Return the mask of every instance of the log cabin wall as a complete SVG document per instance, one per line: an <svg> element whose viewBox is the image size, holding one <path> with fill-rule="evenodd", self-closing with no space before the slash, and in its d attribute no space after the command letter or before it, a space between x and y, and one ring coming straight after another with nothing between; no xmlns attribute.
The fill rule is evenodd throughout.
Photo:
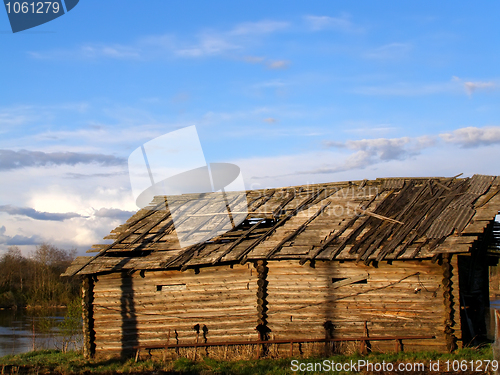
<svg viewBox="0 0 500 375"><path fill-rule="evenodd" d="M255 340L259 338L257 330L257 273L252 264L242 265L210 267L197 270L190 269L184 272L176 271L155 271L135 272L131 275L116 273L97 276L93 292L93 300L95 340L96 353L100 356L128 355L132 353L134 346L173 343L188 343L218 341Z"/></svg>
<svg viewBox="0 0 500 375"><path fill-rule="evenodd" d="M365 321L370 336L436 335L436 340L412 340L404 343L404 350L430 350L447 351L447 337L445 333L445 320L451 318L443 303L443 273L442 266L429 260L424 261L394 261L392 265L385 262L379 264L377 268L354 262L315 262L312 267L308 265L301 266L295 261L268 262L267 287L268 301L267 319L271 337L277 339L296 338L349 337L365 335ZM394 350L394 343L375 341L371 343L372 350ZM449 323L454 327L454 334L460 336L460 324Z"/></svg>

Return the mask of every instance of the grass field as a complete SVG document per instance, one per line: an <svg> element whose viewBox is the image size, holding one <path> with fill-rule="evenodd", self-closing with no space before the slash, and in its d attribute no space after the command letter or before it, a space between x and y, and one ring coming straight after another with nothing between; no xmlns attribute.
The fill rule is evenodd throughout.
<svg viewBox="0 0 500 375"><path fill-rule="evenodd" d="M315 364L322 363L327 358L305 358L265 359L241 361L221 361L205 358L195 361L184 358L166 362L147 360L135 363L134 359L122 360L108 360L104 361L84 359L81 353L75 352L64 353L53 350L38 351L16 355L11 355L0 358L0 373L5 374L17 373L28 374L42 374L46 373L55 374L112 374L116 373L133 374L198 374L202 375L219 374L317 374L321 373L350 374L356 373L369 374L423 374L456 373L453 369L453 365L467 366L466 372L464 366L459 372L463 374L477 373L486 374L493 374L491 364L485 372L485 365L487 361L492 359L492 350L490 346L479 348L472 348L462 349L452 354L445 354L433 352L405 353L392 354L374 353L364 356L357 354L349 356L332 356L327 359L331 366L331 362L343 364L363 361L381 365L391 363L395 368L401 363L408 366L418 363L422 363L425 371L375 371L366 371L366 368L356 368L357 371L330 371L326 368L319 369L317 364L315 372L313 368ZM440 372L428 371L431 363L440 363ZM482 370L478 372L471 372L471 366L476 367L482 363ZM446 372L446 363L451 371ZM297 371L292 370L293 362ZM300 365L304 371L299 370Z"/></svg>

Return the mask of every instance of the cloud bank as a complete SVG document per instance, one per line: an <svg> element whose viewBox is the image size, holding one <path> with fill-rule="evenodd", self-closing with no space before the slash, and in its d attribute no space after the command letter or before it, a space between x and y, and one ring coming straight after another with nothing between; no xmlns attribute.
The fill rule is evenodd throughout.
<svg viewBox="0 0 500 375"><path fill-rule="evenodd" d="M500 144L500 126L490 126L481 128L475 127L468 127L457 129L449 133L440 134L440 136L445 142L455 144L463 148L469 148L492 145L495 144Z"/></svg>
<svg viewBox="0 0 500 375"><path fill-rule="evenodd" d="M17 151L0 149L0 171L16 169L27 167L38 167L54 165L71 165L97 163L106 166L126 165L126 159L117 157L111 155L69 152L56 152L48 153L40 151L35 151L21 150Z"/></svg>
<svg viewBox="0 0 500 375"><path fill-rule="evenodd" d="M6 226L0 226L0 244L8 246L12 246L33 245L38 245L44 241L40 236L34 235L29 237L20 235L16 235L12 237L5 234L6 230Z"/></svg>
<svg viewBox="0 0 500 375"><path fill-rule="evenodd" d="M57 213L41 212L36 210L32 208L24 207L17 207L10 205L0 205L0 212L4 212L10 215L14 215L25 216L36 220L51 221L62 221L73 218L78 217L85 217L79 214L70 212L66 213Z"/></svg>

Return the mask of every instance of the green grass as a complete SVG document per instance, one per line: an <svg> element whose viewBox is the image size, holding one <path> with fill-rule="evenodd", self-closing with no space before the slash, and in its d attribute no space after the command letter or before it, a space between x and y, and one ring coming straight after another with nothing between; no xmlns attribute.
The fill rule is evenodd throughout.
<svg viewBox="0 0 500 375"><path fill-rule="evenodd" d="M184 358L166 362L148 360L136 362L132 359L121 360L117 359L101 361L97 360L86 360L79 352L70 352L64 353L54 350L45 350L15 355L10 355L0 358L0 373L5 365L5 374L15 370L12 366L19 367L23 373L50 372L56 374L75 374L79 373L94 374L109 374L116 373L131 374L135 373L178 374L218 375L235 374L249 375L260 374L293 374L291 367L291 359L263 359L257 360L223 361L206 358L196 361ZM327 358L337 363L345 363L351 361L363 360L378 363L422 362L427 364L429 360L444 362L448 360L480 360L493 359L491 346L486 346L479 348L467 348L459 350L452 354L446 354L434 352L400 353L374 353L364 356L357 354L349 356L338 355ZM301 362L321 362L325 358L294 358ZM311 375L319 372L296 372Z"/></svg>

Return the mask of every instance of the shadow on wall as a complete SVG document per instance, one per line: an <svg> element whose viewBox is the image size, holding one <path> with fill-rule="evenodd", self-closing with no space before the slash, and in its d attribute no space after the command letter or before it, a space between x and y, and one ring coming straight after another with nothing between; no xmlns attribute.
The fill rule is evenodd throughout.
<svg viewBox="0 0 500 375"><path fill-rule="evenodd" d="M138 346L138 339L137 318L134 300L133 278L124 271L121 276L121 296L120 303L122 324L121 327L121 347L122 349L121 354L122 358L129 357L134 351L133 347Z"/></svg>

